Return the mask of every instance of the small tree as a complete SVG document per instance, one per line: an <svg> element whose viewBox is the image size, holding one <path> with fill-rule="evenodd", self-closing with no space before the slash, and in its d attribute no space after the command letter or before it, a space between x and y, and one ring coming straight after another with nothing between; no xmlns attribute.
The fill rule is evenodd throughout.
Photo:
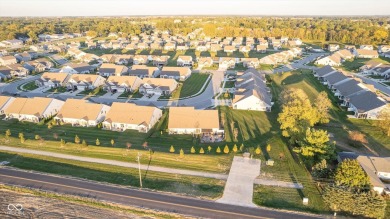
<svg viewBox="0 0 390 219"><path fill-rule="evenodd" d="M353 160L347 159L343 161L343 162L339 164L336 170L334 179L337 186L346 186L350 188L360 189L364 189L369 188L370 184L369 178L368 177L360 165L357 160Z"/></svg>
<svg viewBox="0 0 390 219"><path fill-rule="evenodd" d="M184 156L184 150L182 149L180 149L180 155L179 155L182 159Z"/></svg>
<svg viewBox="0 0 390 219"><path fill-rule="evenodd" d="M267 152L270 152L271 150L271 145L269 143L266 147Z"/></svg>
<svg viewBox="0 0 390 219"><path fill-rule="evenodd" d="M100 140L97 138L95 143L97 147L98 146L100 145Z"/></svg>
<svg viewBox="0 0 390 219"><path fill-rule="evenodd" d="M20 138L20 142L23 144L25 141L24 135L23 134Z"/></svg>
<svg viewBox="0 0 390 219"><path fill-rule="evenodd" d="M221 150L219 146L218 146L216 150L216 153L221 153Z"/></svg>
<svg viewBox="0 0 390 219"><path fill-rule="evenodd" d="M238 150L238 148L236 144L234 144L233 149L232 149L235 154Z"/></svg>
<svg viewBox="0 0 390 219"><path fill-rule="evenodd" d="M52 124L50 122L48 125L48 129L52 129Z"/></svg>
<svg viewBox="0 0 390 219"><path fill-rule="evenodd" d="M111 144L113 147L115 143L114 139L111 139Z"/></svg>
<svg viewBox="0 0 390 219"><path fill-rule="evenodd" d="M245 147L244 146L243 142L240 146L240 151L243 152Z"/></svg>
<svg viewBox="0 0 390 219"><path fill-rule="evenodd" d="M192 145L190 153L191 152L193 154L196 152L194 147Z"/></svg>
<svg viewBox="0 0 390 219"><path fill-rule="evenodd" d="M65 140L61 139L60 142L60 146L63 147L64 147L66 143Z"/></svg>
<svg viewBox="0 0 390 219"><path fill-rule="evenodd" d="M202 146L199 151L200 154L204 154L205 152Z"/></svg>
<svg viewBox="0 0 390 219"><path fill-rule="evenodd" d="M224 149L224 153L227 154L228 154L230 150L229 149L228 145L225 145Z"/></svg>
<svg viewBox="0 0 390 219"><path fill-rule="evenodd" d="M174 147L175 146L171 145L169 151L170 153L174 153L175 151Z"/></svg>
<svg viewBox="0 0 390 219"><path fill-rule="evenodd" d="M80 137L79 139L78 135L76 135L74 141L77 145L78 144L80 143Z"/></svg>
<svg viewBox="0 0 390 219"><path fill-rule="evenodd" d="M36 134L34 138L36 139L34 140L40 140L40 136Z"/></svg>
<svg viewBox="0 0 390 219"><path fill-rule="evenodd" d="M207 149L208 149L208 153L210 153L212 149L213 148L209 145Z"/></svg>
<svg viewBox="0 0 390 219"><path fill-rule="evenodd" d="M261 154L261 150L259 146L258 146L255 151L256 156L257 155L260 155Z"/></svg>
<svg viewBox="0 0 390 219"><path fill-rule="evenodd" d="M7 139L11 136L11 132L10 129L7 129L5 133L5 134L7 138Z"/></svg>
<svg viewBox="0 0 390 219"><path fill-rule="evenodd" d="M23 133L19 133L18 136L20 138L24 138L24 134Z"/></svg>
<svg viewBox="0 0 390 219"><path fill-rule="evenodd" d="M86 147L88 146L87 142L84 140L82 140L82 145Z"/></svg>

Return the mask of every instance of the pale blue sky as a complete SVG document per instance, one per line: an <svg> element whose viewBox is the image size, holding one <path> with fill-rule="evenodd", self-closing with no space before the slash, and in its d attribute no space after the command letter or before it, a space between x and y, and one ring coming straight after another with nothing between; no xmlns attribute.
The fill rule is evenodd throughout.
<svg viewBox="0 0 390 219"><path fill-rule="evenodd" d="M0 0L0 16L97 16L136 15L390 15L390 0Z"/></svg>

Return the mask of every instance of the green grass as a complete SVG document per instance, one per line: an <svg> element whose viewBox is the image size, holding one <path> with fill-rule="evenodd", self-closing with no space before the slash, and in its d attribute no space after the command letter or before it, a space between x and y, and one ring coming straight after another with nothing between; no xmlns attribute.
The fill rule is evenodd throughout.
<svg viewBox="0 0 390 219"><path fill-rule="evenodd" d="M162 96L158 99L162 100L171 99L183 98L191 96L196 94L201 91L201 90L203 86L206 82L209 76L209 74L205 73L192 73L190 77L183 82L178 84L180 85L174 90L170 96Z"/></svg>
<svg viewBox="0 0 390 219"><path fill-rule="evenodd" d="M225 84L224 88L231 88L235 87L235 82L233 81L226 81Z"/></svg>
<svg viewBox="0 0 390 219"><path fill-rule="evenodd" d="M52 93L63 93L67 91L67 88L65 87L55 87L51 88L45 92Z"/></svg>
<svg viewBox="0 0 390 219"><path fill-rule="evenodd" d="M102 89L102 87L98 87L92 90L85 90L77 94L80 95L86 95L101 96L107 93L108 91Z"/></svg>
<svg viewBox="0 0 390 219"><path fill-rule="evenodd" d="M370 60L371 59L356 58L353 60L346 60L342 65L345 70L350 71L358 71L358 69L364 65L364 64Z"/></svg>
<svg viewBox="0 0 390 219"><path fill-rule="evenodd" d="M22 85L21 88L28 91L31 91L36 89L40 87L36 85L35 81L30 81L32 82L29 82L25 84Z"/></svg>
<svg viewBox="0 0 390 219"><path fill-rule="evenodd" d="M130 98L128 97L132 95L132 93L128 92L124 92L117 97L119 98Z"/></svg>
<svg viewBox="0 0 390 219"><path fill-rule="evenodd" d="M23 169L62 175L66 175L85 179L122 185L129 186L139 187L139 174L137 169L113 166L100 164L53 158L44 156L24 154L16 154L0 152L0 160L6 160L10 162L10 166ZM213 198L220 197L223 191L224 181L206 178L196 177L165 173L142 170L141 174L144 188L177 193L200 197Z"/></svg>

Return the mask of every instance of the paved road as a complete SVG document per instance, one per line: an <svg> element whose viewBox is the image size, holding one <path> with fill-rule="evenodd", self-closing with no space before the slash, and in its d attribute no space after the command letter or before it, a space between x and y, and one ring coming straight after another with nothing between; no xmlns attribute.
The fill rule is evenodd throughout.
<svg viewBox="0 0 390 219"><path fill-rule="evenodd" d="M286 72L297 69L301 68L306 69L315 69L318 67L312 66L305 65L317 59L318 57L328 55L328 53L309 53L307 56L301 59L291 63L287 64L284 66L280 68L276 69L274 69L274 73Z"/></svg>
<svg viewBox="0 0 390 219"><path fill-rule="evenodd" d="M39 155L52 157L65 159L74 160L85 162L89 162L103 164L118 166L132 168L138 168L138 164L136 163L125 162L105 159L85 157L65 154L45 151L20 148L5 146L0 146L0 150L8 151L12 152L21 153L25 153ZM200 177L213 178L217 179L226 180L228 176L225 174L212 173L208 172L194 171L182 169L169 168L156 166L141 165L141 169L144 170L160 172L175 174L196 176Z"/></svg>
<svg viewBox="0 0 390 219"><path fill-rule="evenodd" d="M359 74L355 74L355 76L359 77L364 83L373 85L375 88L381 91L387 95L390 96L390 89L389 87L377 82L377 81L371 79Z"/></svg>
<svg viewBox="0 0 390 219"><path fill-rule="evenodd" d="M154 192L133 189L111 185L98 183L70 178L57 177L52 175L46 175L6 168L0 168L0 182L5 184L35 188L48 191L52 191L57 193L74 195L92 198L120 204L135 206L157 210L171 212L198 217L221 219L238 218L246 219L261 218L279 218L300 219L325 218L322 216L312 215L262 208L255 208L235 206L204 200Z"/></svg>

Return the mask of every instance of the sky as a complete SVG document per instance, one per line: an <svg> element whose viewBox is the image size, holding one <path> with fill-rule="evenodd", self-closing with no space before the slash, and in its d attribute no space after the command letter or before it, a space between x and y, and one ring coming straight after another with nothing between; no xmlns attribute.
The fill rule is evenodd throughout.
<svg viewBox="0 0 390 219"><path fill-rule="evenodd" d="M301 15L342 15L346 16L351 15L390 15L390 0L0 0L0 16L112 16L167 15L284 15L288 16Z"/></svg>

